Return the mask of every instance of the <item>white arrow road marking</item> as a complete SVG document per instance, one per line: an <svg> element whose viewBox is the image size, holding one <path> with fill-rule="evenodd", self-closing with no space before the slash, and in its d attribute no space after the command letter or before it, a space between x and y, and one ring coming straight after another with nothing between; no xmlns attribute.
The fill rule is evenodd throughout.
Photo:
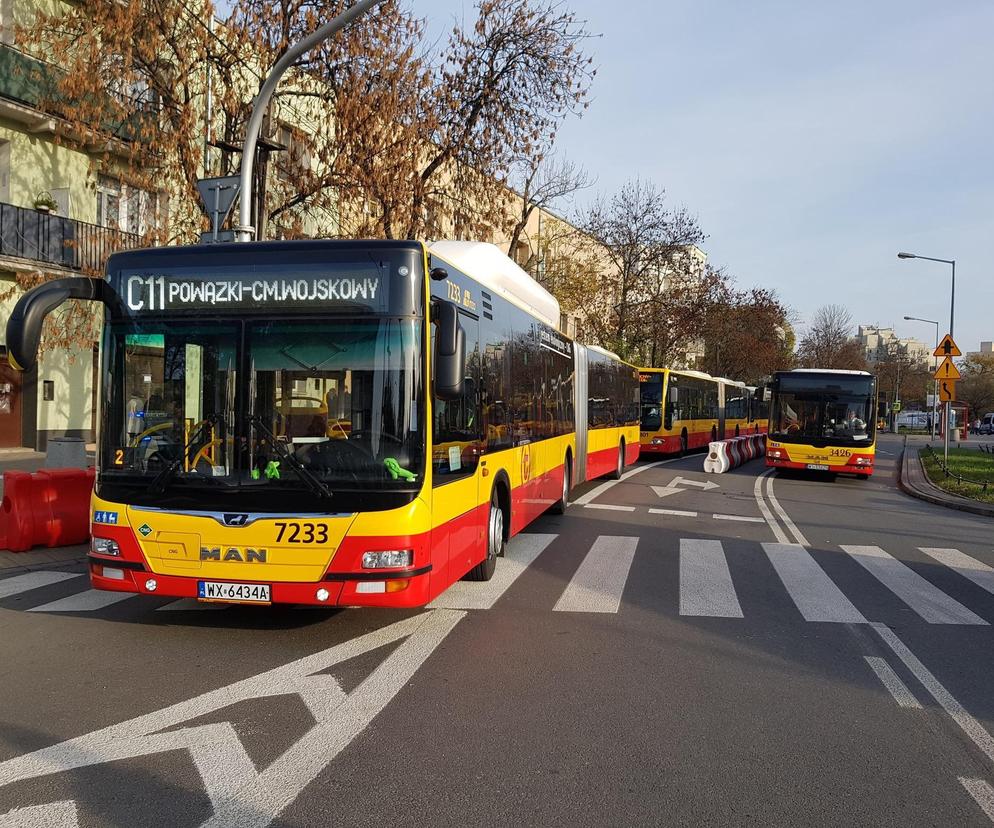
<svg viewBox="0 0 994 828"><path fill-rule="evenodd" d="M659 498L687 491L685 489L675 488L668 486L667 487L652 486L650 487Z"/></svg>
<svg viewBox="0 0 994 828"><path fill-rule="evenodd" d="M74 802L69 800L42 805L19 808L10 811L6 814L0 816L0 828L37 828L37 826L46 826L46 828L78 828L77 810Z"/></svg>
<svg viewBox="0 0 994 828"><path fill-rule="evenodd" d="M691 486L698 487L706 491L712 489L719 488L719 485L711 481L701 482L687 479L677 476L670 482L669 487L676 487L681 484L685 486Z"/></svg>
<svg viewBox="0 0 994 828"><path fill-rule="evenodd" d="M268 826L371 721L410 680L419 668L466 613L452 610L437 610L423 613L263 673L145 715L0 763L0 786L47 775L108 762L184 749L188 750L204 782L214 813L202 826ZM161 731L244 700L256 700L290 694L298 694L315 717L315 725L262 772L257 771L230 722ZM333 676L314 673L400 640L404 641L350 694L345 694ZM71 825L75 823L45 819L42 824Z"/></svg>

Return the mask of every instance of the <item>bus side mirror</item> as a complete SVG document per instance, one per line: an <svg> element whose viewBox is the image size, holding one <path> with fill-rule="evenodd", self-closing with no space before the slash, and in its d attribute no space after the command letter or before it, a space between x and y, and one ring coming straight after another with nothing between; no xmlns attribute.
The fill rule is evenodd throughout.
<svg viewBox="0 0 994 828"><path fill-rule="evenodd" d="M465 334L459 322L457 307L448 301L439 301L433 304L433 320L437 327L435 339L434 370L434 393L438 399L450 401L460 399L464 396L465 376Z"/></svg>
<svg viewBox="0 0 994 828"><path fill-rule="evenodd" d="M113 317L123 316L120 300L107 281L101 278L72 277L47 282L32 289L19 299L9 317L6 328L6 343L10 365L19 371L27 371L35 365L44 321L47 316L69 299L75 299L103 302L111 311Z"/></svg>
<svg viewBox="0 0 994 828"><path fill-rule="evenodd" d="M669 402L676 404L679 402L679 388L675 387L671 387L669 390Z"/></svg>

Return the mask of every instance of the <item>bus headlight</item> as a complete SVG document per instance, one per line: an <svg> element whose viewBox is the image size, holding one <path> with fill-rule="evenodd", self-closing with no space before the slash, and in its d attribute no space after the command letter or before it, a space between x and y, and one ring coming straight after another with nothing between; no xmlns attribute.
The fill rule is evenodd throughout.
<svg viewBox="0 0 994 828"><path fill-rule="evenodd" d="M117 542L111 539L99 537L91 537L91 552L102 555L113 556L120 556L120 550Z"/></svg>
<svg viewBox="0 0 994 828"><path fill-rule="evenodd" d="M769 451L767 454L768 457L778 459L781 457L781 453L778 449L773 451Z"/></svg>
<svg viewBox="0 0 994 828"><path fill-rule="evenodd" d="M370 551L363 554L362 561L362 567L366 569L397 568L411 567L413 560L413 550L389 550L385 551Z"/></svg>
<svg viewBox="0 0 994 828"><path fill-rule="evenodd" d="M867 466L872 465L873 458L869 457L857 457L855 461L855 465L860 466Z"/></svg>

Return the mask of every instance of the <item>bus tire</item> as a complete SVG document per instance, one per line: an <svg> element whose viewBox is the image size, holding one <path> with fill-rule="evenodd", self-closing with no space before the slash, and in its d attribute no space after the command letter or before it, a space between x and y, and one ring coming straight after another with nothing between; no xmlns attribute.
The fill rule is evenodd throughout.
<svg viewBox="0 0 994 828"><path fill-rule="evenodd" d="M688 442L688 435L686 429L684 429L681 434L680 439L680 448L678 453L678 457L683 457L687 454L689 449Z"/></svg>
<svg viewBox="0 0 994 828"><path fill-rule="evenodd" d="M739 425L736 425L735 430L735 436L737 439L740 435L740 429Z"/></svg>
<svg viewBox="0 0 994 828"><path fill-rule="evenodd" d="M492 493L488 516L486 539L487 548L484 560L472 568L465 576L465 580L474 581L490 581L495 571L498 557L504 554L505 539L504 520L504 511L500 503L498 492L496 486Z"/></svg>
<svg viewBox="0 0 994 828"><path fill-rule="evenodd" d="M615 469L609 474L609 479L616 480L620 480L624 470L625 464L625 443L623 438L619 443L617 461Z"/></svg>
<svg viewBox="0 0 994 828"><path fill-rule="evenodd" d="M571 468L571 456L568 451L564 459L564 467L563 484L560 498L551 505L548 510L549 513L560 515L565 513L568 506L569 496L572 481Z"/></svg>

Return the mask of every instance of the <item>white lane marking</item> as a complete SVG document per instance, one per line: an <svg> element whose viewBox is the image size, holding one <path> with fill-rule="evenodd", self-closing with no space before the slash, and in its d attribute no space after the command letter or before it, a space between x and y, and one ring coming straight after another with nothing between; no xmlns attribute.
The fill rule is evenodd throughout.
<svg viewBox="0 0 994 828"><path fill-rule="evenodd" d="M994 568L956 549L944 548L919 548L922 552L943 564L974 583L990 593L994 593Z"/></svg>
<svg viewBox="0 0 994 828"><path fill-rule="evenodd" d="M884 686L890 693L898 705L904 708L915 709L921 709L922 705L904 683L884 658L873 656L864 656L865 660Z"/></svg>
<svg viewBox="0 0 994 828"><path fill-rule="evenodd" d="M973 779L962 777L958 777L959 781L973 798L989 819L994 823L994 789L985 780L979 779Z"/></svg>
<svg viewBox="0 0 994 828"><path fill-rule="evenodd" d="M962 706L897 636L889 627L879 622L875 622L871 625L911 672L982 752L988 757L989 761L994 762L994 740L985 728L965 710Z"/></svg>
<svg viewBox="0 0 994 828"><path fill-rule="evenodd" d="M930 624L958 624L987 625L986 621L936 587L912 569L877 546L865 546L843 545L841 548Z"/></svg>
<svg viewBox="0 0 994 828"><path fill-rule="evenodd" d="M579 497L574 502L583 505L591 502L597 497L610 489L618 483L628 480L633 476L654 467L675 462L681 458L674 458L666 460L657 461L638 466L624 473L619 480L610 480L599 485L590 491Z"/></svg>
<svg viewBox="0 0 994 828"><path fill-rule="evenodd" d="M233 604L218 602L202 601L192 598L182 598L159 607L155 611L193 611L222 610L227 609Z"/></svg>
<svg viewBox="0 0 994 828"><path fill-rule="evenodd" d="M628 506L605 504L584 503L584 508L593 509L611 510L616 511L632 512L636 511L636 507Z"/></svg>
<svg viewBox="0 0 994 828"><path fill-rule="evenodd" d="M767 477L767 492L769 499L771 505L784 524L794 537L795 541L802 546L808 546L809 544L807 540L799 530L786 512L781 506L774 493L773 482L774 484L774 476Z"/></svg>
<svg viewBox="0 0 994 828"><path fill-rule="evenodd" d="M567 612L618 613L625 585L638 543L638 537L599 536L583 560L554 607L554 611Z"/></svg>
<svg viewBox="0 0 994 828"><path fill-rule="evenodd" d="M791 598L806 621L818 621L842 623L865 623L866 619L849 600L804 547L794 544L763 543L762 547Z"/></svg>
<svg viewBox="0 0 994 828"><path fill-rule="evenodd" d="M24 592L70 579L83 577L82 573L71 573L52 571L33 571L0 580L0 599L10 597Z"/></svg>
<svg viewBox="0 0 994 828"><path fill-rule="evenodd" d="M119 592L88 589L88 590L36 607L30 608L28 612L85 612L97 610L120 602L127 599L136 597L136 593Z"/></svg>
<svg viewBox="0 0 994 828"><path fill-rule="evenodd" d="M655 514L688 517L697 517L698 513L695 511L691 511L675 510L659 508L650 508L648 513Z"/></svg>
<svg viewBox="0 0 994 828"><path fill-rule="evenodd" d="M257 675L139 717L14 758L0 763L0 786L84 767L178 750L188 750L202 778L214 815L203 823L204 828L262 828L268 825L359 735L409 681L466 613L439 609L420 614ZM275 699L292 693L301 696L316 722L301 738L261 772L257 771L230 722L168 730L185 722L245 700ZM331 675L315 675L345 661L397 641L404 641L348 696Z"/></svg>
<svg viewBox="0 0 994 828"><path fill-rule="evenodd" d="M653 492L660 498L670 496L676 494L685 492L686 490L677 488L673 488L669 486L664 487L654 486L650 486Z"/></svg>
<svg viewBox="0 0 994 828"><path fill-rule="evenodd" d="M757 476L754 486L754 496L761 514L769 526L775 538L778 542L786 544L790 542L788 538L774 518L763 497L762 488L764 479L773 473L774 469L770 469L765 472Z"/></svg>
<svg viewBox="0 0 994 828"><path fill-rule="evenodd" d="M680 614L691 616L726 617L743 618L743 613L736 594L722 546L721 541L681 538L680 543Z"/></svg>
<svg viewBox="0 0 994 828"><path fill-rule="evenodd" d="M519 534L509 542L503 558L498 559L496 570L491 580L485 583L461 581L456 582L430 604L428 608L439 608L473 610L481 610L490 609L524 571L558 535L557 534Z"/></svg>
<svg viewBox="0 0 994 828"><path fill-rule="evenodd" d="M711 518L718 520L758 523L765 523L764 518L760 517L744 516L740 515L722 514L714 513Z"/></svg>
<svg viewBox="0 0 994 828"><path fill-rule="evenodd" d="M677 487L681 483L685 486L691 486L700 488L705 491L717 488L719 488L719 485L709 480L707 481L701 482L677 476L667 485L670 487Z"/></svg>
<svg viewBox="0 0 994 828"><path fill-rule="evenodd" d="M78 828L78 816L75 802L71 800L65 800L59 802L16 808L0 816L0 828L37 828L37 826L46 826L46 828Z"/></svg>

